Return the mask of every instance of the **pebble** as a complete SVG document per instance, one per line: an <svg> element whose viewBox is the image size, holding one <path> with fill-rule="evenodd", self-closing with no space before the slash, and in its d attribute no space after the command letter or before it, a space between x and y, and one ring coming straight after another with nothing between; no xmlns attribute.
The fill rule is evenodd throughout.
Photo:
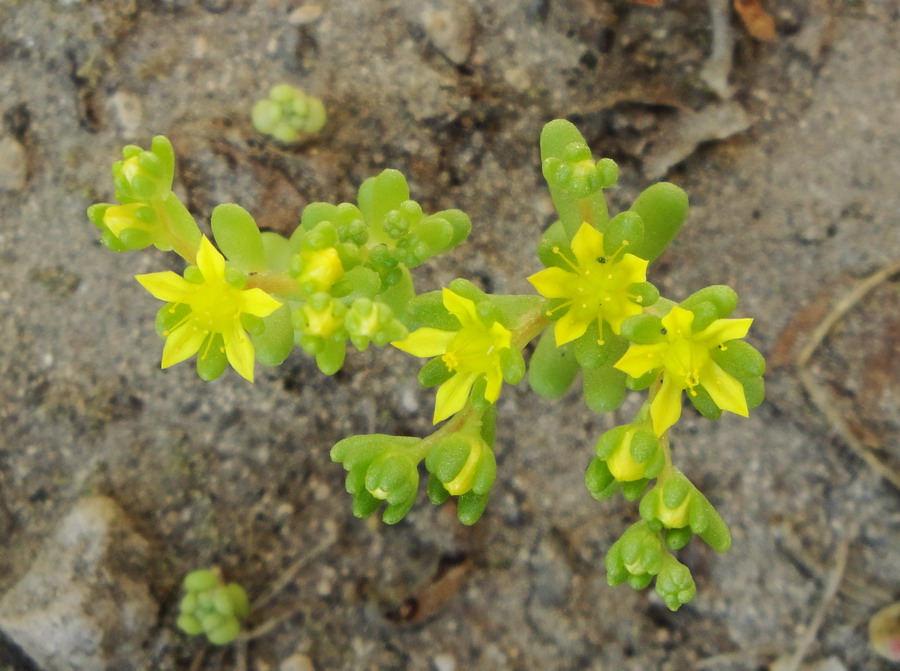
<svg viewBox="0 0 900 671"><path fill-rule="evenodd" d="M301 654L294 654L281 662L279 666L279 671L315 671L315 668L311 659L309 656Z"/></svg>
<svg viewBox="0 0 900 671"><path fill-rule="evenodd" d="M109 98L109 108L120 129L126 136L130 136L141 130L143 125L143 117L142 106L139 96L126 91L118 90Z"/></svg>
<svg viewBox="0 0 900 671"><path fill-rule="evenodd" d="M311 4L313 5L304 5L296 8L288 15L287 22L291 25L297 26L310 24L319 20L324 15L324 8L319 5Z"/></svg>
<svg viewBox="0 0 900 671"><path fill-rule="evenodd" d="M472 50L476 29L476 20L468 3L463 0L446 0L438 2L434 2L421 13L421 23L429 39L435 48L451 62L460 65L467 61Z"/></svg>
<svg viewBox="0 0 900 671"><path fill-rule="evenodd" d="M0 191L19 191L25 186L27 179L27 157L25 149L18 141L11 137L2 137L0 141Z"/></svg>
<svg viewBox="0 0 900 671"><path fill-rule="evenodd" d="M29 570L0 600L0 631L17 645L44 671L117 671L128 668L141 668L148 654L146 644L156 624L159 607L151 594L146 578L148 565L149 543L134 531L130 521L117 503L105 496L90 496L81 500L62 521Z"/></svg>
<svg viewBox="0 0 900 671"><path fill-rule="evenodd" d="M447 654L439 654L432 659L432 660L435 671L456 671L457 665L455 658L451 655Z"/></svg>

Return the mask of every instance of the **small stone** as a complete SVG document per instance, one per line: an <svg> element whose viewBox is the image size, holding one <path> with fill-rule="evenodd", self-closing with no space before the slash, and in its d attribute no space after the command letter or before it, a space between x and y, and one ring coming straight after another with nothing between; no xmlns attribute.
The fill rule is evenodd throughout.
<svg viewBox="0 0 900 671"><path fill-rule="evenodd" d="M279 666L279 671L315 671L315 668L311 659L309 656L301 654L294 654L281 662Z"/></svg>
<svg viewBox="0 0 900 671"><path fill-rule="evenodd" d="M140 668L147 655L146 644L156 623L158 607L146 582L149 543L136 533L123 510L111 499L101 496L91 496L81 500L62 521L33 564L29 572L0 599L0 631L22 649L44 671L120 671L127 668Z"/></svg>
<svg viewBox="0 0 900 671"><path fill-rule="evenodd" d="M132 135L141 129L143 124L142 111L142 106L139 97L126 91L119 90L110 97L109 102L109 107L121 131L128 136Z"/></svg>
<svg viewBox="0 0 900 671"><path fill-rule="evenodd" d="M319 5L314 4L310 5L304 5L296 8L289 14L287 20L290 25L299 26L313 23L319 20L324 15L324 8Z"/></svg>
<svg viewBox="0 0 900 671"><path fill-rule="evenodd" d="M466 62L472 50L476 27L476 22L471 8L465 0L446 1L436 2L422 12L421 17L422 26L434 47L451 62L460 65Z"/></svg>
<svg viewBox="0 0 900 671"><path fill-rule="evenodd" d="M456 660L452 655L446 654L439 654L432 659L432 660L435 671L456 671L457 667Z"/></svg>
<svg viewBox="0 0 900 671"><path fill-rule="evenodd" d="M24 147L12 137L2 137L0 141L0 191L18 191L24 187L27 179L27 157Z"/></svg>

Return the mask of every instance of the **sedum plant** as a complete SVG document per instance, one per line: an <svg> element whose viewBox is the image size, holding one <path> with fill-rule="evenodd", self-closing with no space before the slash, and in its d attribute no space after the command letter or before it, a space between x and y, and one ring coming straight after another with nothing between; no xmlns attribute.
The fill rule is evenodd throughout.
<svg viewBox="0 0 900 671"><path fill-rule="evenodd" d="M193 636L203 634L212 645L224 645L237 639L241 632L241 622L250 614L250 606L245 590L235 582L225 584L217 570L200 569L186 575L183 585L185 593L180 602L177 625L184 633Z"/></svg>
<svg viewBox="0 0 900 671"><path fill-rule="evenodd" d="M324 106L320 99L306 94L301 90L287 84L280 84L271 88L268 97L257 102L253 107L251 117L254 128L259 132L273 137L281 143L290 144L321 130L327 119Z"/></svg>
<svg viewBox="0 0 900 671"><path fill-rule="evenodd" d="M691 600L697 590L690 572L674 555L696 535L719 553L730 548L729 528L708 500L673 463L668 433L680 418L684 397L705 417L715 420L725 411L745 417L763 401L764 358L744 340L753 320L731 317L738 305L735 291L724 285L707 286L679 301L663 297L647 277L648 269L671 242L688 214L686 193L671 183L652 184L626 211L610 217L603 192L618 180L618 168L610 158L597 161L574 125L559 119L546 125L541 135L542 169L559 216L538 241L537 255L544 267L527 278L537 292L529 295L490 295L462 277L435 291L416 291L411 270L460 244L470 234L471 220L459 209L427 213L411 198L404 175L392 169L363 181L355 204L312 203L303 210L297 230L289 237L260 231L249 212L234 204L219 205L211 214L212 244L171 191L174 157L168 140L156 136L149 151L128 145L113 169L118 204L96 204L87 211L108 248L120 252L151 246L179 254L188 265L181 276L170 271L138 275L138 282L164 303L156 318L156 331L163 340L162 368L196 356L197 373L205 380L215 379L229 366L252 382L255 364L278 366L296 346L315 358L321 372L332 375L342 367L349 344L363 352L371 345L395 347L424 361L417 377L422 386L436 388L433 423L440 426L426 438L379 434L348 437L331 448L331 459L343 465L354 514L363 518L384 507L381 518L390 525L401 520L415 504L424 472L428 497L435 506L454 498L458 520L470 526L484 513L497 473L495 454L495 406L505 386L527 381L536 393L552 400L566 394L580 374L584 400L592 411L603 414L618 409L629 390L647 393L631 421L600 435L585 476L587 490L600 501L619 494L638 504L639 518L607 552L608 583L644 588L655 579L657 592L672 611ZM527 364L523 352L532 340L538 342Z"/></svg>

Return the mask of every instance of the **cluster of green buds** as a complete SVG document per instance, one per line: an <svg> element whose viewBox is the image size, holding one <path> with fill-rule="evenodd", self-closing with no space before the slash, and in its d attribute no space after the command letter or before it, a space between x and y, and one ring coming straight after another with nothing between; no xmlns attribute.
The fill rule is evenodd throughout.
<svg viewBox="0 0 900 671"><path fill-rule="evenodd" d="M177 626L185 633L192 636L203 634L213 645L224 645L233 641L241 634L241 623L249 614L250 608L247 596L244 589L235 582L225 584L218 571L205 569L191 572L184 579L185 594L180 602Z"/></svg>
<svg viewBox="0 0 900 671"><path fill-rule="evenodd" d="M271 87L268 98L258 101L252 109L252 122L255 129L264 135L268 135L285 144L291 144L306 136L317 133L324 125L327 119L324 105L320 99L306 94L301 90L286 83Z"/></svg>
<svg viewBox="0 0 900 671"><path fill-rule="evenodd" d="M157 318L157 331L164 339L163 368L197 354L197 371L204 380L214 379L230 364L242 377L253 380L254 364L279 365L296 345L314 358L321 372L332 374L344 365L348 342L360 351L386 344L424 360L417 379L423 387L436 387L432 434L424 438L379 434L350 437L334 445L330 457L345 468L355 516L366 517L384 506L383 521L394 525L411 511L420 493L420 465L428 472L427 496L437 506L451 501L462 524L474 524L485 512L497 474L495 416L502 389L526 379L536 393L551 399L563 396L580 375L586 406L600 414L618 409L630 391L648 393L631 422L608 431L599 439L584 480L591 495L600 500L619 494L637 502L641 521L629 528L607 553L608 582L644 588L656 577L656 591L673 610L692 599L697 591L689 570L672 555L697 535L715 550L724 553L731 544L728 527L707 498L673 465L669 433L681 416L684 394L704 417L717 420L724 410L744 417L763 401L765 361L744 339L753 319L732 318L738 296L727 286L704 287L679 303L664 297L647 278L648 267L665 251L687 216L688 198L678 186L663 182L645 188L629 209L610 218L603 190L614 187L619 169L609 158L595 162L583 137L571 123L559 119L546 125L540 138L543 169L559 218L541 237L536 253L545 267L527 278L538 293L526 295L490 295L461 277L438 290L416 293L411 270L462 243L471 231L470 219L458 209L428 214L411 198L405 177L389 169L361 184L356 204L311 203L303 210L297 230L288 237L260 230L250 214L235 204L219 205L210 218L215 247L171 193L171 148L163 138L155 138L151 153L130 147L114 170L120 206L98 205L89 210L108 247L121 251L148 244L177 251L189 264L182 276L168 271L137 276L142 285L165 303ZM124 226L118 206L133 209L136 224ZM534 339L538 342L527 365L522 352Z"/></svg>

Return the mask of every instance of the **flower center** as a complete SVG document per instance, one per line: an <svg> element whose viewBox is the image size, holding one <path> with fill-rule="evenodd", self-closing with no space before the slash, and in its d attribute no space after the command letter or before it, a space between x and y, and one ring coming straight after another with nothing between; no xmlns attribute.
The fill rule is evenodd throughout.
<svg viewBox="0 0 900 671"><path fill-rule="evenodd" d="M499 355L500 350L509 346L509 339L510 332L496 322L492 327L478 326L470 326L459 331L450 342L442 359L449 370L464 374L469 373L485 373L493 367Z"/></svg>
<svg viewBox="0 0 900 671"><path fill-rule="evenodd" d="M223 281L211 282L206 282L198 287L194 294L186 298L184 302L190 306L191 310L190 317L197 329L210 333L225 333L240 316L240 290Z"/></svg>
<svg viewBox="0 0 900 671"><path fill-rule="evenodd" d="M688 389L692 395L698 394L694 388L699 383L700 371L709 363L710 359L709 349L690 339L675 335L666 351L664 359L664 366L666 373L678 381L681 387Z"/></svg>

